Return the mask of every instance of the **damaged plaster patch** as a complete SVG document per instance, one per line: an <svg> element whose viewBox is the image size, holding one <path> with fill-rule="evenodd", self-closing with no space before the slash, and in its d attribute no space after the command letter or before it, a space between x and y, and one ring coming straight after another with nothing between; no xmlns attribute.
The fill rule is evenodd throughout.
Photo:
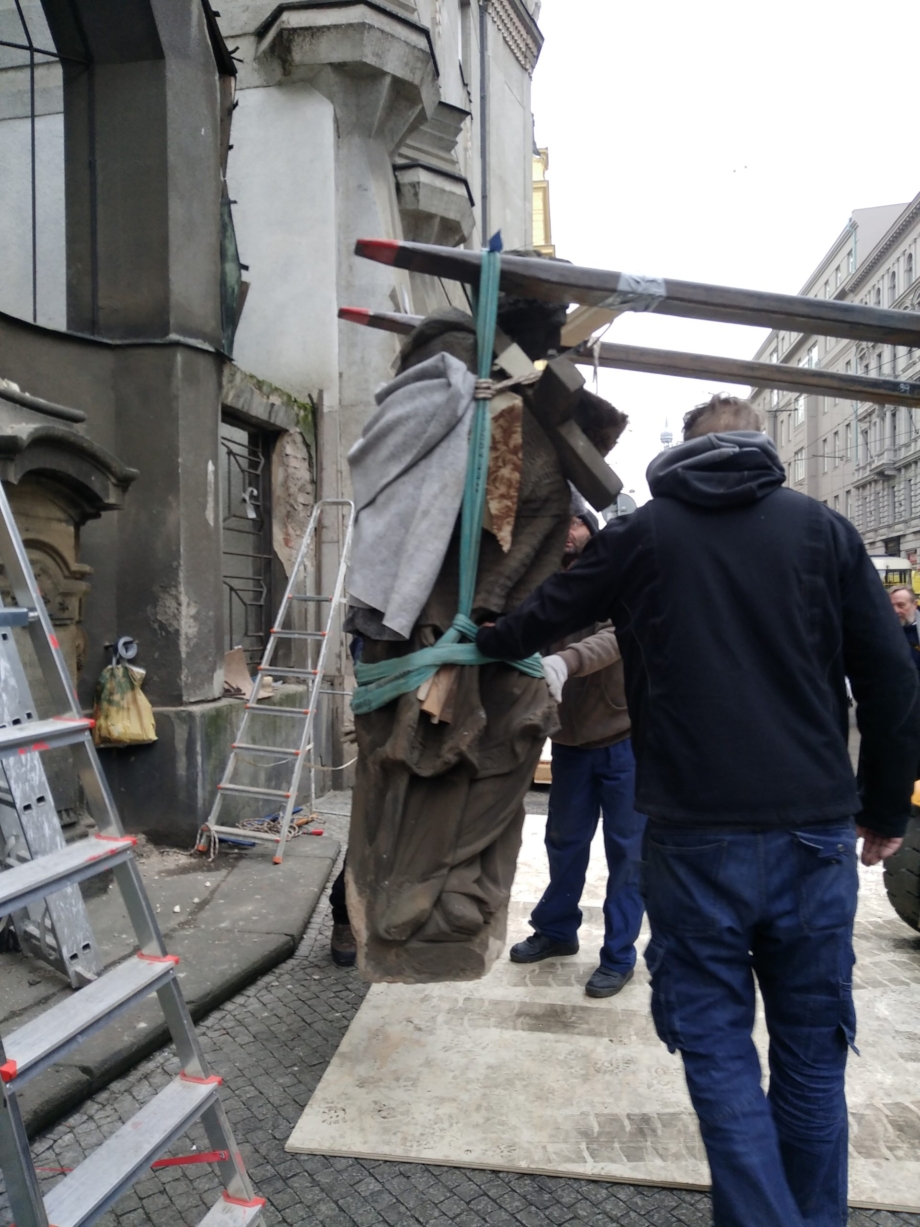
<svg viewBox="0 0 920 1227"><path fill-rule="evenodd" d="M284 568L286 575L290 575L314 505L315 489L311 454L303 435L299 430L284 432L274 449L272 459L272 496L273 504L272 527L273 547Z"/></svg>
<svg viewBox="0 0 920 1227"><path fill-rule="evenodd" d="M182 665L182 689L184 702L193 702L213 699L220 695L222 688L217 686L217 670L212 671L202 667L200 639L203 629L199 623L200 605L183 591L181 602L181 624L179 629Z"/></svg>
<svg viewBox="0 0 920 1227"><path fill-rule="evenodd" d="M159 590L154 616L154 621L169 631L176 632L180 631L180 599L175 589L169 588Z"/></svg>
<svg viewBox="0 0 920 1227"><path fill-rule="evenodd" d="M213 461L209 459L207 463L207 497L205 514L208 525L213 528L214 524L215 500L215 467Z"/></svg>

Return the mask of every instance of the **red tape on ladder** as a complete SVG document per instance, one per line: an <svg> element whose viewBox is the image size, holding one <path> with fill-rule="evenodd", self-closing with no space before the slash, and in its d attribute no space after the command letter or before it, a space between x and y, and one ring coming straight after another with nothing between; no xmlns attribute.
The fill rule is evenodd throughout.
<svg viewBox="0 0 920 1227"><path fill-rule="evenodd" d="M230 1159L230 1152L226 1150L215 1150L206 1152L164 1158L154 1161L151 1165L151 1169L226 1161ZM50 1174L67 1174L75 1169L68 1167L36 1166L35 1171ZM238 1202L233 1204L251 1205L256 1203Z"/></svg>
<svg viewBox="0 0 920 1227"><path fill-rule="evenodd" d="M256 1197L250 1200L235 1198L225 1191L223 1194L223 1200L232 1205L249 1208L263 1207L266 1203L266 1199Z"/></svg>

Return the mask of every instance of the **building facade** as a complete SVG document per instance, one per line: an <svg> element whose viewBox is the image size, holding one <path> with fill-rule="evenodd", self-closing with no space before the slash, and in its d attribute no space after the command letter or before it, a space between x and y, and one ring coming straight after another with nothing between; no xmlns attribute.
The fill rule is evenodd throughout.
<svg viewBox="0 0 920 1227"><path fill-rule="evenodd" d="M916 563L920 549L920 409L856 402L833 396L792 394L772 389L753 389L752 400L762 410L787 472L787 484L820 500L849 519L861 533L870 553L906 556ZM805 295L907 310L920 310L920 195L909 203L856 210L799 293ZM757 352L756 359L876 377L920 380L920 350L773 330Z"/></svg>
<svg viewBox="0 0 920 1227"><path fill-rule="evenodd" d="M207 814L238 716L236 701L223 697L224 653L241 643L251 664L259 659L294 551L316 499L348 493L347 452L374 408L374 389L391 374L399 339L337 320L340 305L425 313L449 303L467 306L461 287L355 258L355 239L374 237L474 246L500 228L507 248L531 246L533 198L531 75L542 47L536 0L228 0L218 14L207 0L119 0L116 12L91 0L25 0L0 8L0 374L27 394L81 411L86 420L74 428L105 455L110 469L134 476L121 506L80 526L80 690L87 707L109 643L125 634L137 639L160 734L157 745L107 756L107 768L130 827L184 843ZM342 699L329 699L318 734L319 758L333 768L347 759L336 737L344 718ZM324 539L322 591L331 591L341 555L334 532Z"/></svg>

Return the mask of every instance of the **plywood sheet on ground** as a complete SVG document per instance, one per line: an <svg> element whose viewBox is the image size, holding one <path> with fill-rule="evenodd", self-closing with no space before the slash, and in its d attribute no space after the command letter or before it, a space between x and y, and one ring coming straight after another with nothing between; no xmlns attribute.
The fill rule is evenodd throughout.
<svg viewBox="0 0 920 1227"><path fill-rule="evenodd" d="M585 997L582 986L595 966L602 933L603 847L594 841L579 955L523 967L502 957L487 977L475 983L372 987L290 1139L288 1150L668 1185L707 1187L708 1169L677 1056L671 1056L656 1037L649 1013L649 984L641 956L634 981L616 998L598 1001ZM886 901L879 870L863 873L856 942L858 959L855 981L861 1055L849 1062L848 1090L851 1118L851 1200L855 1206L920 1210L920 939L894 915ZM543 817L528 816L509 926L509 942L529 933L527 918L546 881ZM758 1021L757 1044L765 1055L766 1033Z"/></svg>

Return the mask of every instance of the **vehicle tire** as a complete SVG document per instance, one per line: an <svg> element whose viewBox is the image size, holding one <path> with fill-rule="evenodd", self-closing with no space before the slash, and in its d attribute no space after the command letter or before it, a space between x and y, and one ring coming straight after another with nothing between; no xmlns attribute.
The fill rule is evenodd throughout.
<svg viewBox="0 0 920 1227"><path fill-rule="evenodd" d="M900 918L916 930L920 932L920 816L915 812L909 823L902 847L897 853L884 861L884 881L889 900Z"/></svg>

